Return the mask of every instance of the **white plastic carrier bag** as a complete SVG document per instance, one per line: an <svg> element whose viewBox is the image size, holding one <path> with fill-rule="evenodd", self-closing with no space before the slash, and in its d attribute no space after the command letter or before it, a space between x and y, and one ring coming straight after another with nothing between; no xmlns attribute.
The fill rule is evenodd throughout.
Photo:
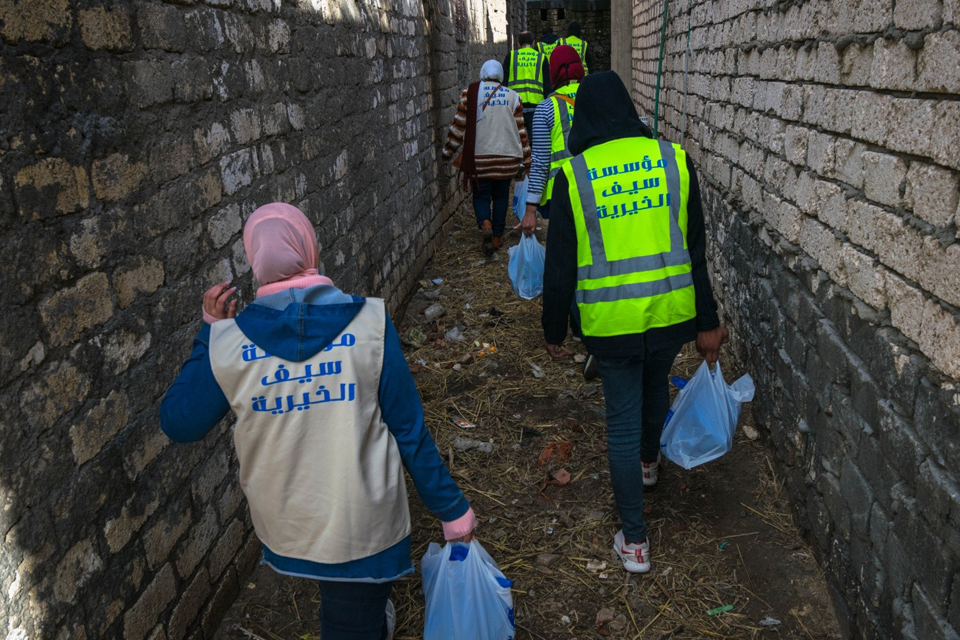
<svg viewBox="0 0 960 640"><path fill-rule="evenodd" d="M543 287L545 256L545 247L538 242L535 236L531 235L522 238L519 244L508 250L509 259L508 272L516 295L525 299L533 299L542 293Z"/></svg>
<svg viewBox="0 0 960 640"><path fill-rule="evenodd" d="M752 401L755 390L754 382L749 375L744 375L731 385L727 385L722 375L719 361L711 372L705 360L688 382L682 387L667 416L661 439L661 449L668 459L687 470L720 457L731 449L742 403Z"/></svg>
<svg viewBox="0 0 960 640"><path fill-rule="evenodd" d="M442 547L435 543L430 544L421 564L423 586L426 603L424 640L511 640L515 633L514 613L511 590L512 583L503 574L494 560L477 541L467 543L448 543Z"/></svg>

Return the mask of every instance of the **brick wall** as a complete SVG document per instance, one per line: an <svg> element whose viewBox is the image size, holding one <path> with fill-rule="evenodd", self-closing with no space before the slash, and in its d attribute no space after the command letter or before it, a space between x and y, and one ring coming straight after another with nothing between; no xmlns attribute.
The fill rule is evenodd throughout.
<svg viewBox="0 0 960 640"><path fill-rule="evenodd" d="M506 53L509 23L524 16L518 0L385 0L373 3L324 0L135 0L131 1L0 0L0 88L0 225L5 258L0 267L5 286L0 308L0 541L0 631L6 638L209 638L258 554L239 488L227 421L199 444L172 445L159 430L157 408L198 330L201 292L214 282L233 277L247 302L254 291L240 236L243 221L257 206L278 199L296 204L318 225L324 270L346 291L385 296L393 309L407 295L446 221L462 200L448 169L437 162L445 128L452 118L459 90L475 78L481 60Z"/></svg>
<svg viewBox="0 0 960 640"><path fill-rule="evenodd" d="M580 22L582 38L587 41L596 68L590 68L591 72L611 69L611 0L532 0L527 3L527 21L528 27L539 41L548 26L557 36L566 37L569 23L575 21Z"/></svg>
<svg viewBox="0 0 960 640"><path fill-rule="evenodd" d="M794 497L797 518L812 540L832 586L839 611L858 638L956 638L960 627L960 483L960 245L957 241L958 175L960 168L960 3L956 0L742 0L722 2L670 2L660 132L680 142L685 84L689 90L684 146L702 173L715 281L736 352L757 380L756 414L766 421ZM642 111L652 113L663 1L634 1L633 93ZM689 78L682 74L690 24Z"/></svg>

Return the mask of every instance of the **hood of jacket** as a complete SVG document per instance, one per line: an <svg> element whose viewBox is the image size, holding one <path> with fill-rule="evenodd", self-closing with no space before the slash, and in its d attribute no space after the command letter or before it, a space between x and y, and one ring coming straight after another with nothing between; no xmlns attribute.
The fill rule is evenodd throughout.
<svg viewBox="0 0 960 640"><path fill-rule="evenodd" d="M257 299L236 317L237 324L245 336L265 352L289 361L302 362L312 357L325 348L346 328L365 304L365 298L346 294L331 285L321 285L303 289L289 289Z"/></svg>
<svg viewBox="0 0 960 640"><path fill-rule="evenodd" d="M635 105L621 79L613 70L587 75L581 82L577 94L575 114L568 141L569 150L572 155L577 155L594 146L617 139L629 137L654 137L649 128L640 121Z"/></svg>

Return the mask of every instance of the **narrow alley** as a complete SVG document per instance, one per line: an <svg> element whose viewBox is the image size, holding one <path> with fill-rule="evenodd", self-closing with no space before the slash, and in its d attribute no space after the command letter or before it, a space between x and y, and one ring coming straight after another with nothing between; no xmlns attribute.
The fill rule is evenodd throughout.
<svg viewBox="0 0 960 640"><path fill-rule="evenodd" d="M423 398L427 423L449 465L479 515L478 537L513 582L518 640L576 638L810 638L832 640L841 636L820 568L797 531L767 443L754 428L747 404L731 454L688 472L670 464L656 489L647 494L654 567L651 574L632 576L624 571L609 544L618 525L605 451L603 395L599 382L585 382L575 359L552 361L543 350L539 299L527 301L515 297L507 273L506 247L490 262L478 252L472 214L465 209L453 217L453 232L427 267L398 327L410 366ZM316 640L317 587L313 581L279 576L263 565L252 574L221 625L216 639ZM419 576L400 581L394 591L398 619L397 638L411 640L422 636L424 603ZM414 496L414 561L418 563L430 541L441 542L439 524ZM702 361L690 345L677 361L674 374L687 378ZM728 382L741 374L734 362L723 357ZM427 323L424 311L439 303L445 314ZM712 610L729 605L733 608L711 616ZM507 246L516 244L520 236L514 231Z"/></svg>

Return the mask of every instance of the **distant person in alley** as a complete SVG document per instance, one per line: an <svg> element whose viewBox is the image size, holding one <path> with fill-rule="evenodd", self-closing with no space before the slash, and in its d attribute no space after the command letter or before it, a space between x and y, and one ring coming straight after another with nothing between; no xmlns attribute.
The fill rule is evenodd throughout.
<svg viewBox="0 0 960 640"><path fill-rule="evenodd" d="M497 60L488 60L481 68L480 79L461 92L457 112L449 129L443 152L444 160L453 164L461 176L464 186L472 190L475 215L481 234L481 249L486 256L502 246L510 195L510 184L513 178L526 176L532 158L524 120L524 106L519 95L504 84L503 66Z"/></svg>
<svg viewBox="0 0 960 640"><path fill-rule="evenodd" d="M548 61L554 49L560 44L562 44L561 39L553 31L552 27L548 25L542 35L540 40L537 45L537 49L542 53L547 56Z"/></svg>
<svg viewBox="0 0 960 640"><path fill-rule="evenodd" d="M655 139L640 119L625 86L615 72L610 71L589 75L579 87L575 119L569 137L570 160L561 167L554 186L545 264L542 322L547 351L557 356L566 337L571 301L579 308L584 343L591 355L597 358L606 401L608 455L613 489L623 528L614 536L614 547L627 571L642 573L650 570L650 546L643 509L643 489L658 482L660 437L669 407L668 374L683 344L695 340L698 351L712 367L729 335L720 324L706 266L704 220L696 172L680 146Z"/></svg>
<svg viewBox="0 0 960 640"><path fill-rule="evenodd" d="M532 122L535 109L552 91L549 74L549 58L535 48L535 37L530 31L523 31L518 36L518 47L507 55L504 61L507 85L519 95L523 103L523 111L526 130L531 147L534 143L532 136Z"/></svg>
<svg viewBox="0 0 960 640"><path fill-rule="evenodd" d="M573 21L568 24L567 36L561 39L560 44L564 44L573 47L577 52L583 62L584 74L587 75L590 73L590 68L593 64L592 50L588 46L588 42L582 39L581 26L578 21Z"/></svg>
<svg viewBox="0 0 960 640"><path fill-rule="evenodd" d="M382 640L393 635L394 609L388 598L394 581L414 571L411 559L411 526L403 469L407 470L426 506L442 521L445 539L470 541L475 524L474 512L449 474L424 423L423 409L394 327L380 299L347 295L318 272L318 244L313 226L299 208L277 202L258 208L245 223L242 242L259 287L255 300L238 315L229 281L213 286L202 297L203 322L191 353L161 404L161 429L175 442L199 442L231 411L237 416L233 436L239 463L239 483L247 498L255 531L262 543L262 562L282 574L319 580L321 636L326 640Z"/></svg>
<svg viewBox="0 0 960 640"><path fill-rule="evenodd" d="M550 57L550 75L554 92L536 107L533 122L533 137L535 141L532 151L532 162L530 171L525 214L519 226L525 235L532 235L536 228L536 216L538 212L545 218L549 217L551 197L555 179L562 165L571 158L567 146L567 141L574 116L574 107L579 86L584 74L580 58L572 47L561 45L554 49Z"/></svg>

